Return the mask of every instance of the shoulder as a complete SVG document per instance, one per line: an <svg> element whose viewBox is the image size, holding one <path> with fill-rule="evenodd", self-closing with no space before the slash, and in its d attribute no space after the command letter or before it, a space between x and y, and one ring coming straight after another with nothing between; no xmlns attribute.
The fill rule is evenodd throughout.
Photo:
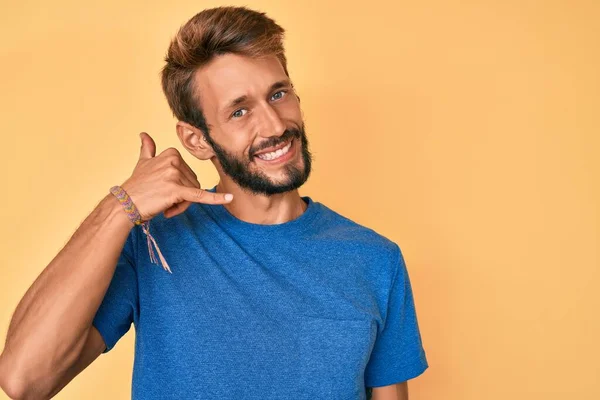
<svg viewBox="0 0 600 400"><path fill-rule="evenodd" d="M335 243L332 253L336 256L342 255L346 264L354 266L364 274L365 282L371 282L375 291L379 292L381 301L386 301L392 287L404 265L404 261L400 247L396 242L372 228L359 223L348 217L343 215L324 205L319 203L321 208L320 223L318 231L319 239L324 238L327 243Z"/></svg>
<svg viewBox="0 0 600 400"><path fill-rule="evenodd" d="M375 254L382 258L392 262L397 259L401 249L397 243L370 227L361 224L321 203L317 203L321 209L319 232L320 235L331 236L343 241L350 243L355 247L356 251L362 251Z"/></svg>

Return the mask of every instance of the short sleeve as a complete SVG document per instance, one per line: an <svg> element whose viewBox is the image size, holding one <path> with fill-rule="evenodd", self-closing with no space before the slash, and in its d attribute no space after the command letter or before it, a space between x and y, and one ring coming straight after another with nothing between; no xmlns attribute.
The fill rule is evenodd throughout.
<svg viewBox="0 0 600 400"><path fill-rule="evenodd" d="M396 244L393 259L396 267L396 271L389 294L387 309L384 326L377 336L370 358L365 370L365 387L371 387L385 386L406 381L416 377L421 374L428 368L428 364L423 346L418 324L412 290L410 281L403 257L399 247Z"/></svg>
<svg viewBox="0 0 600 400"><path fill-rule="evenodd" d="M96 313L92 323L94 327L98 330L106 345L105 353L112 349L117 342L130 328L139 307L137 276L135 269L134 254L134 239L135 229L132 229L126 241L119 257L115 271L105 295Z"/></svg>

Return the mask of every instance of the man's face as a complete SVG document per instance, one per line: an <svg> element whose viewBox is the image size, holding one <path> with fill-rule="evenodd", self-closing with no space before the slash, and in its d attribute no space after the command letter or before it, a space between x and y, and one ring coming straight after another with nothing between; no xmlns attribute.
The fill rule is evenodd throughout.
<svg viewBox="0 0 600 400"><path fill-rule="evenodd" d="M280 62L275 56L262 59L255 59L233 54L226 54L217 57L195 74L195 85L210 133L206 139L211 146L217 159L216 166L240 186L255 194L271 195L297 189L307 180L311 169L311 158L298 99Z"/></svg>

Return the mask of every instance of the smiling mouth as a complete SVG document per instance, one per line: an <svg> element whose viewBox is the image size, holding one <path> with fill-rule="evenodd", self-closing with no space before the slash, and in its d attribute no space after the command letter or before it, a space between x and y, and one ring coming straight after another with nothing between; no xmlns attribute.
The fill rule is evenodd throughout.
<svg viewBox="0 0 600 400"><path fill-rule="evenodd" d="M293 142L292 138L287 144L280 148L275 151L264 153L254 155L264 161L271 161L276 160L283 157L284 156L289 152Z"/></svg>

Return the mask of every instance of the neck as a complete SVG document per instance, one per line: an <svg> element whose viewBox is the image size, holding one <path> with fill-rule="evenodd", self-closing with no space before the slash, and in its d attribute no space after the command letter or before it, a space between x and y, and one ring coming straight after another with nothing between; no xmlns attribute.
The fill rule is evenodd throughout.
<svg viewBox="0 0 600 400"><path fill-rule="evenodd" d="M229 212L237 218L248 223L263 224L281 224L298 218L306 209L307 205L299 194L298 190L268 196L260 194L254 194L244 190L235 183L222 180L220 180L216 188L216 193L231 193L234 197L232 201L224 206Z"/></svg>

